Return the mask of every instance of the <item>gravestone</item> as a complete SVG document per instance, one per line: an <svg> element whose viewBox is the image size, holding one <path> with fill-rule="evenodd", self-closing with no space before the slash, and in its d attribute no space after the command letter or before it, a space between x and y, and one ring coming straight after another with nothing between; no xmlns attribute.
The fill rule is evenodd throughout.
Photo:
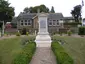
<svg viewBox="0 0 85 64"><path fill-rule="evenodd" d="M48 14L44 13L39 13L38 16L39 29L38 34L37 34L35 42L37 43L37 46L47 46L45 45L50 46L51 46L51 37L49 36L48 29L48 25L47 20Z"/></svg>

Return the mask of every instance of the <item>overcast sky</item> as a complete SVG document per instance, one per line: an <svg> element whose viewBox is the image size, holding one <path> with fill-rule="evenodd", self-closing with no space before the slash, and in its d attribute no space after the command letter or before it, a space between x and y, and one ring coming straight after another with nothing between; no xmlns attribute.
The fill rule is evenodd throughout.
<svg viewBox="0 0 85 64"><path fill-rule="evenodd" d="M9 2L10 4L11 2L11 6L15 7L15 13L16 17L20 12L22 12L25 7L37 6L38 5L44 4L45 5L46 5L50 10L53 5L56 13L60 12L63 13L64 16L71 16L70 11L71 13L71 11L75 5L78 5L82 3L82 0L8 0ZM83 6L83 14L82 12L84 18L85 16L85 6ZM85 0L83 0L84 2L85 3ZM85 4L84 4L84 5L85 5Z"/></svg>

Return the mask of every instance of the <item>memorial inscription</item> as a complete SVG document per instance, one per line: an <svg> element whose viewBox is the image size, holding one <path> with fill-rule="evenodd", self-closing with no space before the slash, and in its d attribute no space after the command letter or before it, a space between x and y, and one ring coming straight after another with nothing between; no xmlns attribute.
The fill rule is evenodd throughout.
<svg viewBox="0 0 85 64"><path fill-rule="evenodd" d="M40 23L40 28L46 28L46 22L43 20L41 20Z"/></svg>

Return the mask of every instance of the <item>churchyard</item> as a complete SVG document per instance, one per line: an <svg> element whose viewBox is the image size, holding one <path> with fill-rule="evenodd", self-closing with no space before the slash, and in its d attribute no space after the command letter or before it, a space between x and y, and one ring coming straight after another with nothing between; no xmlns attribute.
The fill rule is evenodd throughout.
<svg viewBox="0 0 85 64"><path fill-rule="evenodd" d="M76 34L71 34L73 33L69 30L66 35L65 33L59 32L59 34L56 34L56 33L52 35L49 35L48 31L47 22L47 14L43 13L42 13L38 16L39 20L39 25L38 29L39 29L38 33L34 35L32 35L24 30L20 33L20 31L18 31L16 32L16 36L15 36L11 38L7 38L13 35L9 35L2 37L1 36L0 43L0 64L29 64L27 63L34 64L52 64L52 62L54 62L53 64L57 64L55 63L62 64L85 64L84 60L85 58L84 54L85 52L84 53L85 47L84 49L85 45L84 43L85 41L85 36L84 36L85 34L85 27L80 27L79 29L79 33L75 35ZM81 37L82 35L83 37ZM23 34L25 35L22 35Z"/></svg>
<svg viewBox="0 0 85 64"><path fill-rule="evenodd" d="M85 37L81 37L77 35L78 36L73 35L75 36L65 36L67 35L63 36L55 35L53 36L52 37L52 38L62 42L61 44L60 42L61 45L66 51L73 59L74 60L74 64L85 64Z"/></svg>
<svg viewBox="0 0 85 64"><path fill-rule="evenodd" d="M0 64L22 64L24 62L25 64L27 63L25 63L26 62L26 59L25 58L28 57L28 60L27 60L28 63L30 61L30 59L35 49L35 47L36 46L35 43L33 43L34 36L29 36L29 37L28 36L17 37L16 36L11 38L4 38L0 40L0 50L1 52L0 52ZM25 55L25 53L28 53L28 56ZM21 61L24 59L25 61L22 62ZM26 57L23 56L24 54ZM19 61L19 59L21 60ZM27 50L29 50L27 51ZM29 44L29 45L28 44ZM30 57L29 57L30 56ZM20 62L21 62L21 63Z"/></svg>
<svg viewBox="0 0 85 64"><path fill-rule="evenodd" d="M84 64L85 62L84 58L85 60L85 54L84 56L85 52L84 53L85 48L85 37L77 36L71 36L65 35L61 36L59 34L55 35L54 35L50 38L55 39L57 40L55 41L60 41L60 39L62 43L59 44L65 49L66 53L68 53L70 57L72 57L74 61L74 64ZM19 52L21 52L24 47L25 47L26 43L23 42L30 40L34 40L35 38L35 36L31 35L32 36L28 35L30 36L16 36L13 38L8 38L0 40L0 52L1 50L0 55L0 64L12 64L10 63L14 61L13 60ZM22 58L24 58L23 56Z"/></svg>

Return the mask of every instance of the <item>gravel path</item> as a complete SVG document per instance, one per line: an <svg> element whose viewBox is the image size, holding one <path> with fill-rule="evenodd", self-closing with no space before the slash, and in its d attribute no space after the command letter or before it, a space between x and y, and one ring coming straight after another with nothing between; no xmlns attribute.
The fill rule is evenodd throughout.
<svg viewBox="0 0 85 64"><path fill-rule="evenodd" d="M56 59L50 47L37 47L36 51L30 63L31 64L57 64L56 61Z"/></svg>

